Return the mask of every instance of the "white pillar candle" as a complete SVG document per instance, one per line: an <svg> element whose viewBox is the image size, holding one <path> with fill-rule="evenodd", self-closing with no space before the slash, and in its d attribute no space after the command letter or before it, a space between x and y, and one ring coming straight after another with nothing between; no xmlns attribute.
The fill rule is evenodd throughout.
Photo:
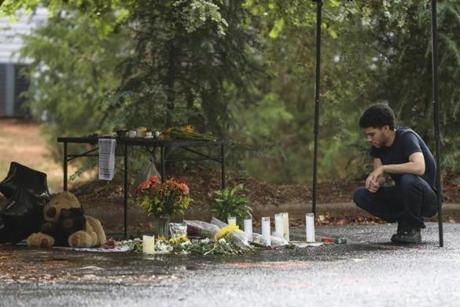
<svg viewBox="0 0 460 307"><path fill-rule="evenodd" d="M277 213L279 214L275 214L275 236L280 238L284 238L284 215L281 213Z"/></svg>
<svg viewBox="0 0 460 307"><path fill-rule="evenodd" d="M281 214L283 214L284 221L283 222L284 227L283 236L285 240L289 242L290 238L289 229L289 219L288 214L289 213L285 212Z"/></svg>
<svg viewBox="0 0 460 307"><path fill-rule="evenodd" d="M228 225L236 225L236 217L228 217L227 222L228 220Z"/></svg>
<svg viewBox="0 0 460 307"><path fill-rule="evenodd" d="M312 213L307 213L306 216L306 241L309 242L315 242L315 229L314 214Z"/></svg>
<svg viewBox="0 0 460 307"><path fill-rule="evenodd" d="M143 253L148 254L154 254L155 252L155 240L154 236L151 236L143 235Z"/></svg>
<svg viewBox="0 0 460 307"><path fill-rule="evenodd" d="M270 246L271 244L271 232L270 217L262 217L262 221L261 225L262 231L262 237L266 246Z"/></svg>
<svg viewBox="0 0 460 307"><path fill-rule="evenodd" d="M252 219L250 218L248 219L244 219L244 229L245 235L248 241L253 241L253 230Z"/></svg>

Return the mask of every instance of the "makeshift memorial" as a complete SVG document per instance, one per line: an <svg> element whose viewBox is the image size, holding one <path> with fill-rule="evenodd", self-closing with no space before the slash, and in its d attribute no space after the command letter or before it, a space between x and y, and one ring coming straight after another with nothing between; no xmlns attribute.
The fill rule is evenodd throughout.
<svg viewBox="0 0 460 307"><path fill-rule="evenodd" d="M307 213L306 216L306 241L309 242L315 242L315 233L314 214L312 213Z"/></svg>
<svg viewBox="0 0 460 307"><path fill-rule="evenodd" d="M212 255L233 255L242 254L248 251L240 248L229 238L229 232L227 235L215 241L207 238L191 241L186 237L182 237L167 239L159 239L155 241L154 252L152 253L156 255L169 254L183 254ZM117 243L116 248L126 247L132 251L138 253L143 252L142 241L136 238L135 240L123 241Z"/></svg>
<svg viewBox="0 0 460 307"><path fill-rule="evenodd" d="M191 201L189 194L189 189L186 183L172 179L169 179L162 183L160 181L159 176L151 176L151 177L139 185L135 191L138 203L149 216L155 217L157 226L157 232L158 236L167 237L168 233L167 228L171 216L183 214L188 207Z"/></svg>

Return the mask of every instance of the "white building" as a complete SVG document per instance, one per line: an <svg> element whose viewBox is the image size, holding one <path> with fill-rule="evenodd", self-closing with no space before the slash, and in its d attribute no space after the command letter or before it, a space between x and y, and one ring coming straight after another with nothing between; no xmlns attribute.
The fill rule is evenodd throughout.
<svg viewBox="0 0 460 307"><path fill-rule="evenodd" d="M0 117L14 117L27 115L27 111L21 108L24 101L20 94L28 87L28 81L19 74L19 70L23 65L27 65L26 61L19 59L18 52L23 44L22 36L31 33L32 30L45 24L47 19L47 9L40 8L33 14L25 15L21 12L17 13L16 21L6 17L0 18Z"/></svg>

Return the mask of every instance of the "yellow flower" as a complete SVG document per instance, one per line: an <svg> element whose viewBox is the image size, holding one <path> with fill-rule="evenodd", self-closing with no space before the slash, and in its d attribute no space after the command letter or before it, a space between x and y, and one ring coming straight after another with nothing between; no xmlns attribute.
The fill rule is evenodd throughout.
<svg viewBox="0 0 460 307"><path fill-rule="evenodd" d="M190 241L189 240L186 236L179 236L181 237L171 238L169 241L170 244L172 245L176 245L186 242Z"/></svg>
<svg viewBox="0 0 460 307"><path fill-rule="evenodd" d="M222 228L217 232L214 238L215 241L217 241L222 238L223 238L229 234L239 231L240 231L238 226L233 224Z"/></svg>
<svg viewBox="0 0 460 307"><path fill-rule="evenodd" d="M194 131L193 127L190 125L188 125L184 127L183 126L182 130L187 133L193 133Z"/></svg>

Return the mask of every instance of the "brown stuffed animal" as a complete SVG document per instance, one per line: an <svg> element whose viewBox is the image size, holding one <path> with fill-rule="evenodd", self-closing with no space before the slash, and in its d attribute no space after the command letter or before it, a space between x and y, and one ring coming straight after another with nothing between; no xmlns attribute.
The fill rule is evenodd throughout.
<svg viewBox="0 0 460 307"><path fill-rule="evenodd" d="M84 215L81 205L75 195L69 192L62 192L52 196L50 200L44 207L44 223L39 233L34 233L27 238L26 242L29 247L41 247L48 248L54 245L77 247L95 247L100 246L106 242L106 235L100 221L93 217Z"/></svg>

